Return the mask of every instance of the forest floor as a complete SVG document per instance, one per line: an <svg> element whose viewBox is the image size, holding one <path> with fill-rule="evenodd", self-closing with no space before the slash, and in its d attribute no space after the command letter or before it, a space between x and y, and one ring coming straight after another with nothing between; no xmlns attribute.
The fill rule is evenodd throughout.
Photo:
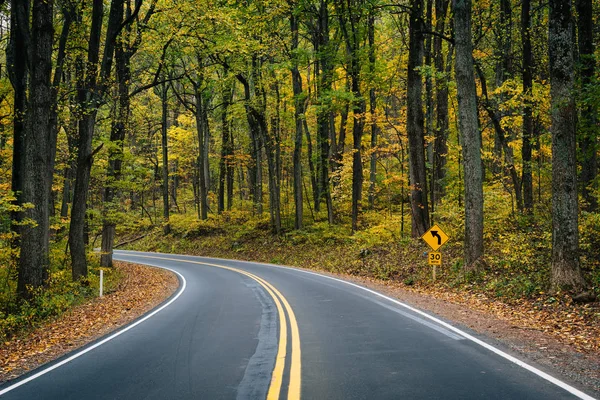
<svg viewBox="0 0 600 400"><path fill-rule="evenodd" d="M35 368L96 340L101 337L129 323L158 305L170 296L178 286L178 279L172 272L157 268L141 266L128 263L114 262L121 278L114 291L107 293L102 297L95 297L63 314L50 320L28 332L22 332L0 345L0 383L17 377Z"/></svg>

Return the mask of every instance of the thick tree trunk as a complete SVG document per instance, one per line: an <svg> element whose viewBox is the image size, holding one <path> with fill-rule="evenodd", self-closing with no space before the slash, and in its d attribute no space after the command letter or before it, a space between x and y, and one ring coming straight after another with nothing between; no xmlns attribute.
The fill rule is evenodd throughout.
<svg viewBox="0 0 600 400"><path fill-rule="evenodd" d="M461 140L463 157L465 192L465 228L464 251L464 267L467 271L477 268L478 263L483 256L483 178L481 158L481 138L478 125L477 98L472 51L471 32L471 0L455 0L454 8L455 50L456 50L455 69L458 99L459 128Z"/></svg>
<svg viewBox="0 0 600 400"><path fill-rule="evenodd" d="M532 95L533 81L532 75L533 61L531 37L531 23L530 0L522 0L521 19L521 37L523 52L522 66L523 72L523 91L525 99L525 103L523 109L523 132L522 151L523 167L522 176L523 198L523 206L525 213L532 213L533 209L533 189L532 166L532 148L533 130L534 126L533 121Z"/></svg>
<svg viewBox="0 0 600 400"><path fill-rule="evenodd" d="M580 118L581 134L580 148L581 156L581 173L580 178L582 189L582 195L585 201L584 206L585 211L593 212L598 209L598 200L592 191L598 172L597 156L599 131L597 123L597 104L593 101L588 101L583 107ZM595 62L594 53L594 40L593 7L592 0L577 0L578 26L579 57L582 94L584 98L594 85Z"/></svg>
<svg viewBox="0 0 600 400"><path fill-rule="evenodd" d="M23 216L35 222L35 226L28 225L21 226L21 249L19 261L17 291L20 298L28 298L31 294L30 290L42 286L48 277L49 261L49 207L50 195L48 179L51 175L49 171L48 154L53 151L50 147L52 143L51 138L52 87L51 82L53 34L53 1L34 0L32 4L30 58L29 102L25 117L26 121L25 128L27 133L24 143L25 150L22 177L22 202L33 204L33 208L26 209Z"/></svg>
<svg viewBox="0 0 600 400"><path fill-rule="evenodd" d="M424 133L424 120L422 100L422 90L423 84L419 69L422 65L423 59L423 0L413 0L409 26L409 48L407 90L407 130L409 149L409 169L411 190L410 199L412 214L412 237L421 237L429 228L429 212L427 190Z"/></svg>
<svg viewBox="0 0 600 400"><path fill-rule="evenodd" d="M552 124L552 198L553 220L552 253L552 284L556 288L582 289L585 285L579 263L578 201L577 190L576 159L576 111L574 95L572 28L571 1L550 0L549 31L548 39L550 68Z"/></svg>

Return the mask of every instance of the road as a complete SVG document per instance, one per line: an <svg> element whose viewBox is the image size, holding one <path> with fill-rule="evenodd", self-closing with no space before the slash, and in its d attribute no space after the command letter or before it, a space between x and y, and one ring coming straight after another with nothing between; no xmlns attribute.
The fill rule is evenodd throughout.
<svg viewBox="0 0 600 400"><path fill-rule="evenodd" d="M255 263L165 254L117 251L114 259L167 268L177 272L181 287L165 304L128 327L0 387L1 399L283 399L467 399L588 399L592 397L487 343L484 339L380 294L350 283L302 270Z"/></svg>

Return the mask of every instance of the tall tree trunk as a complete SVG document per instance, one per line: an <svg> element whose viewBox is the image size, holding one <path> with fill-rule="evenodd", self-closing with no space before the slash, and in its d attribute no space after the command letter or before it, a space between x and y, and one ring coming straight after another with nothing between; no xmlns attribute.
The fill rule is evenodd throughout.
<svg viewBox="0 0 600 400"><path fill-rule="evenodd" d="M205 164L206 150L205 152L206 142L205 138L207 134L205 130L206 126L204 114L205 113L203 95L201 91L200 84L195 86L196 116L195 114L199 148L198 159L199 185L200 217L203 221L208 218L208 183L206 179Z"/></svg>
<svg viewBox="0 0 600 400"><path fill-rule="evenodd" d="M329 178L330 156L331 101L329 97L332 89L333 73L332 51L329 35L330 35L328 1L320 1L317 36L317 45L316 49L319 56L318 65L317 93L318 97L319 107L317 118L317 143L318 147L317 170L317 192L315 196L315 211L319 211L322 198L325 198L329 223L333 224L333 211Z"/></svg>
<svg viewBox="0 0 600 400"><path fill-rule="evenodd" d="M430 209L429 218L429 224L433 223L433 215L435 211L434 168L433 170L434 160L434 151L435 143L431 142L425 142L426 160L426 178L430 180L427 188L428 192ZM433 74L427 73L425 77L425 135L430 137L434 136L434 109L433 86ZM428 68L432 67L432 34L426 34L424 42L424 65ZM432 23L433 5L434 0L426 0L426 10L425 19L422 24L424 31L429 32L433 31Z"/></svg>
<svg viewBox="0 0 600 400"><path fill-rule="evenodd" d="M292 76L292 86L294 97L294 112L295 128L294 141L293 164L293 170L295 217L295 229L303 229L303 205L302 182L302 150L303 132L304 104L302 84L302 80L298 66L298 57L297 53L299 39L298 28L299 30L298 18L295 14L295 10L292 10L290 17L290 25L292 36L291 42L292 64L291 72Z"/></svg>
<svg viewBox="0 0 600 400"><path fill-rule="evenodd" d="M170 233L171 229L169 219L170 219L169 190L169 167L168 144L167 126L168 110L168 89L167 85L163 83L161 86L161 138L162 160L162 168L161 172L162 176L162 186L161 184L163 201L163 232L165 235ZM202 184L202 177L200 181Z"/></svg>
<svg viewBox="0 0 600 400"><path fill-rule="evenodd" d="M345 149L346 142L347 124L350 106L349 101L345 100L344 103L345 103L340 113L340 123L339 132L335 147L332 156L334 178L332 181L334 187L338 185L340 179L339 172L342 167L342 162ZM346 82L346 90L350 92L350 85L348 79Z"/></svg>
<svg viewBox="0 0 600 400"><path fill-rule="evenodd" d="M115 121L112 123L110 141L114 144L109 151L109 159L107 173L107 181L103 196L104 211L103 222L100 265L103 267L113 267L113 248L116 230L116 223L115 216L111 214L112 203L116 193L115 183L121 178L121 174L123 153L123 142L125 137L130 105L129 90L129 82L131 78L130 67L129 63L130 55L128 51L124 48L122 42L117 46L115 59L117 80L118 84L118 108L116 112Z"/></svg>
<svg viewBox="0 0 600 400"><path fill-rule="evenodd" d="M227 211L232 209L234 193L234 181L235 165L232 160L231 160L227 170ZM229 128L230 136L229 145L230 143L230 156L233 157L234 153L234 139L232 131L231 133L231 128ZM243 182L240 180L240 193Z"/></svg>
<svg viewBox="0 0 600 400"><path fill-rule="evenodd" d="M103 0L93 0L92 11L92 21L89 38L87 64L84 77L79 76L78 100L81 116L79 123L79 137L77 163L71 219L69 234L69 244L72 263L72 272L73 280L77 280L87 275L86 243L86 222L87 196L89 188L90 174L93 159L92 142L98 106L101 97L106 89L107 83L111 70L116 40L123 16L123 0L112 0L108 20L104 45L104 50L98 78L98 70L103 14Z"/></svg>
<svg viewBox="0 0 600 400"><path fill-rule="evenodd" d="M271 226L273 233L279 235L281 232L281 207L280 202L281 198L280 191L280 185L277 155L277 148L279 145L276 132L278 123L277 121L272 121L271 129L272 131L270 135L268 133L266 124L261 124L267 157L268 176L269 184L269 205L271 220Z"/></svg>
<svg viewBox="0 0 600 400"><path fill-rule="evenodd" d="M424 135L424 120L422 98L422 90L423 84L419 69L422 65L423 59L423 0L413 0L411 9L409 27L409 48L407 90L407 130L409 149L409 170L411 190L410 197L412 216L412 237L421 237L429 228L429 214L427 190Z"/></svg>
<svg viewBox="0 0 600 400"><path fill-rule="evenodd" d="M10 80L13 87L13 106L14 110L13 125L13 144L11 189L16 198L16 205L22 205L22 198L24 165L25 147L25 122L27 106L28 54L28 46L30 6L29 0L11 0L11 25L9 43L7 51L7 67ZM11 216L12 224L11 228L15 233L19 232L22 216L21 212L14 212ZM13 245L18 246L16 241Z"/></svg>
<svg viewBox="0 0 600 400"><path fill-rule="evenodd" d="M465 228L464 251L464 268L468 271L476 268L483 255L483 178L481 158L481 138L478 125L477 96L474 75L474 65L472 53L471 30L471 0L455 0L454 8L455 50L456 50L455 69L458 99L459 128L462 146L464 173L465 195Z"/></svg>
<svg viewBox="0 0 600 400"><path fill-rule="evenodd" d="M309 171L313 196L313 201L316 205L318 201L317 174L316 169L314 165L313 156L313 150L312 141L309 128L306 119L303 119L303 126L306 137L307 145L307 158L309 167Z"/></svg>
<svg viewBox="0 0 600 400"><path fill-rule="evenodd" d="M51 137L52 88L51 81L53 33L53 1L34 0L32 4L31 30L29 54L30 66L29 101L25 117L25 129L27 133L24 142L25 151L22 175L22 202L33 204L33 208L26 209L23 216L35 222L35 226L27 224L21 227L21 249L19 261L17 289L19 297L28 298L31 294L30 290L42 286L48 277L49 261L49 207L50 195L48 179L50 178L48 154L54 151L50 148L52 144Z"/></svg>
<svg viewBox="0 0 600 400"><path fill-rule="evenodd" d="M444 55L442 49L442 38L436 35L433 40L434 52L434 62L436 70L436 127L434 145L433 179L434 193L432 201L439 202L445 194L446 163L448 150L447 142L449 126L448 107L448 74L446 73ZM436 0L435 10L436 20L436 25L435 30L440 35L444 35L446 17L449 1L447 0ZM451 56L449 48L447 59L450 60Z"/></svg>
<svg viewBox="0 0 600 400"><path fill-rule="evenodd" d="M585 211L593 212L598 209L598 200L592 191L598 172L597 156L599 131L597 123L597 104L593 101L586 101L582 108L580 119L581 133L580 147L581 155L581 173L580 178L582 189L582 195L585 201L584 206ZM587 93L593 89L596 64L595 60L593 12L592 0L577 0L578 26L579 57L582 94L585 99Z"/></svg>
<svg viewBox="0 0 600 400"><path fill-rule="evenodd" d="M250 84L244 75L239 74L236 76L244 88L244 105L249 128L250 142L250 151L252 158L252 163L249 168L249 178L254 204L255 211L258 215L262 215L263 210L262 201L262 148L263 144L260 123L257 119L251 104L251 93Z"/></svg>
<svg viewBox="0 0 600 400"><path fill-rule="evenodd" d="M86 241L85 234L87 198L92 160L92 139L97 111L95 107L97 94L93 92L97 84L97 68L99 60L100 41L102 25L103 9L103 2L99 0L94 0L92 11L92 24L90 32L87 63L86 68L77 72L83 76L77 76L78 86L78 102L80 110L78 150L75 177L75 181L69 233L69 246L72 263L72 275L74 281L87 276Z"/></svg>
<svg viewBox="0 0 600 400"><path fill-rule="evenodd" d="M363 174L362 157L362 147L361 143L364 129L364 120L363 116L366 110L366 105L360 90L361 82L361 59L360 57L361 35L359 27L360 19L360 5L353 2L345 2L341 1L337 3L339 23L345 43L347 56L349 60L348 71L353 98L351 104L353 115L353 148L352 181L352 232L358 230L358 220L362 197Z"/></svg>
<svg viewBox="0 0 600 400"><path fill-rule="evenodd" d="M522 66L523 86L523 90L525 101L523 109L523 130L522 153L523 167L522 176L523 198L523 207L526 213L531 213L533 210L533 189L532 166L532 141L534 130L533 111L532 104L533 98L532 94L533 84L532 72L533 64L533 58L531 38L531 23L530 0L522 0L521 17L521 37L523 52Z"/></svg>
<svg viewBox="0 0 600 400"><path fill-rule="evenodd" d="M550 0L549 29L548 37L551 93L552 141L552 198L553 220L552 251L552 283L555 288L581 289L586 285L580 269L579 258L578 208L576 162L576 111L574 95L572 29L571 1Z"/></svg>
<svg viewBox="0 0 600 400"><path fill-rule="evenodd" d="M375 50L375 18L372 10L368 18L369 69L371 82L371 87L369 90L369 110L371 118L371 148L369 181L370 181L368 200L369 208L373 209L375 200L376 181L377 173L377 147L379 128L377 124L376 113L376 91L374 86L375 84L375 65L376 61Z"/></svg>
<svg viewBox="0 0 600 400"><path fill-rule="evenodd" d="M221 124L222 139L221 156L219 163L219 174L218 213L225 211L225 196L227 188L227 197L228 199L227 206L228 211L231 208L232 194L229 193L229 178L231 174L233 166L232 162L233 150L233 146L228 117L233 94L233 89L232 84L228 77L228 68L224 68L223 75L222 101Z"/></svg>

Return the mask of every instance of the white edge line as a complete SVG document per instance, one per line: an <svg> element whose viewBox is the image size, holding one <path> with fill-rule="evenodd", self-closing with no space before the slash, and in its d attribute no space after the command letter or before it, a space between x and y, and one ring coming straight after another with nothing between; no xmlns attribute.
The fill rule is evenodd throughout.
<svg viewBox="0 0 600 400"><path fill-rule="evenodd" d="M283 269L309 274L340 282L358 288L399 305L439 324L461 335L475 343L519 366L531 372L548 381L583 400L597 400L597 399L556 378L497 348L467 333L462 330L427 313L402 302L360 285L337 278L306 270L292 267L265 263L260 263L241 260L222 259L211 257L194 256L164 253L150 252L145 252L148 253L170 256L171 255L187 257L205 258L226 261L230 261ZM142 252L131 251L133 257L137 253L146 253ZM182 261L187 261L183 258Z"/></svg>
<svg viewBox="0 0 600 400"><path fill-rule="evenodd" d="M144 264L168 270L178 275L182 279L182 284L177 294L168 302L144 317L140 319L123 329L117 332L87 348L47 368L0 391L0 396L1 396L13 390L66 364L100 346L128 331L138 325L147 320L176 301L185 290L187 285L186 281L182 274L172 269L161 266L144 263Z"/></svg>

